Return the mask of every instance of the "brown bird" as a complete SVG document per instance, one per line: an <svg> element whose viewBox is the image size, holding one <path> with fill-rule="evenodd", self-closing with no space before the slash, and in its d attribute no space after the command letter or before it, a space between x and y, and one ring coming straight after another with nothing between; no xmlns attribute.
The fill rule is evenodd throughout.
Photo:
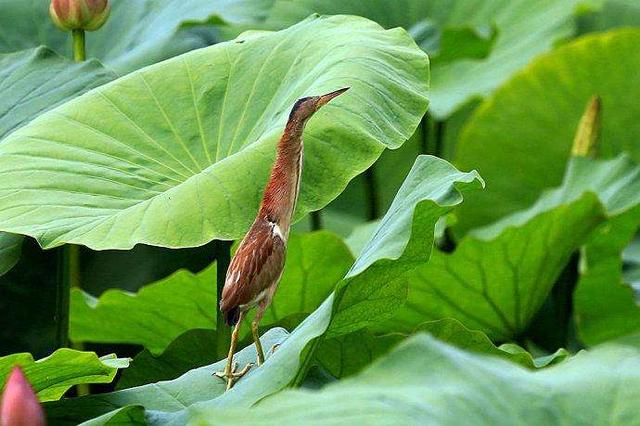
<svg viewBox="0 0 640 426"><path fill-rule="evenodd" d="M215 374L227 379L227 390L232 387L235 379L243 376L252 365L248 364L241 372L236 373L233 361L240 325L247 311L257 306L257 311L251 326L257 352L257 363L259 367L264 361L264 353L259 339L258 326L266 308L270 305L284 268L288 235L299 192L303 161L303 147L302 134L306 123L322 106L346 91L348 87L324 95L301 98L294 105L291 111L283 134L278 143L276 159L272 169L256 219L240 244L228 268L219 308L227 324L234 327L225 371Z"/></svg>

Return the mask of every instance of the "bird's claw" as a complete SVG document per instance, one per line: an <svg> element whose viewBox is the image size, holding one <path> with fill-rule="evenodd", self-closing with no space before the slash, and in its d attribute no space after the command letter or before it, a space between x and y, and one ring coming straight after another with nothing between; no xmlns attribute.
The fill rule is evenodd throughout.
<svg viewBox="0 0 640 426"><path fill-rule="evenodd" d="M252 367L254 363L249 363L240 371L236 373L238 367L238 363L234 363L233 367L230 372L226 369L222 371L214 372L213 375L227 381L227 390L231 389L235 382L246 374Z"/></svg>
<svg viewBox="0 0 640 426"><path fill-rule="evenodd" d="M271 348L268 353L272 354L275 353L276 349L280 346L280 343L275 343Z"/></svg>

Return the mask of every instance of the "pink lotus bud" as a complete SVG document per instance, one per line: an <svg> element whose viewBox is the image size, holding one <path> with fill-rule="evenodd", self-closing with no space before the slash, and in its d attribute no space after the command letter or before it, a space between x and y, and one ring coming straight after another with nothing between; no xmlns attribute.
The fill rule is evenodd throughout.
<svg viewBox="0 0 640 426"><path fill-rule="evenodd" d="M50 6L49 10L51 18L56 25L64 31L79 30L93 31L99 29L106 21L109 15L110 7L107 0L52 0Z"/></svg>
<svg viewBox="0 0 640 426"><path fill-rule="evenodd" d="M13 369L6 383L0 404L0 426L42 426L46 425L44 412L35 393L25 377L20 367L15 366Z"/></svg>

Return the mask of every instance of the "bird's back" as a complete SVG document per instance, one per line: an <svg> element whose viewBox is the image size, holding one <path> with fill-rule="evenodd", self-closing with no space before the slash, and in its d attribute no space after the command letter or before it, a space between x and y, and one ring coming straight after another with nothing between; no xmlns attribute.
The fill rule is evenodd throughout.
<svg viewBox="0 0 640 426"><path fill-rule="evenodd" d="M258 217L241 243L232 260L228 269L220 303L220 308L227 324L233 325L237 322L240 311L251 308L268 296L271 287L276 285L284 268L286 245L283 235L276 223L270 221L263 217Z"/></svg>

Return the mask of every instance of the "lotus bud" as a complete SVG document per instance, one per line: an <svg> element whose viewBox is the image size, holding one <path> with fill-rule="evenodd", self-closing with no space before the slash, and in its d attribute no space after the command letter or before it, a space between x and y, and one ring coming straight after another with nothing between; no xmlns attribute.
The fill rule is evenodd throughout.
<svg viewBox="0 0 640 426"><path fill-rule="evenodd" d="M44 412L35 393L25 377L20 367L14 367L6 383L0 404L0 426L42 426L46 425Z"/></svg>
<svg viewBox="0 0 640 426"><path fill-rule="evenodd" d="M99 29L106 21L110 12L110 7L107 0L52 0L49 9L50 15L55 25L64 31L79 30L93 31Z"/></svg>

